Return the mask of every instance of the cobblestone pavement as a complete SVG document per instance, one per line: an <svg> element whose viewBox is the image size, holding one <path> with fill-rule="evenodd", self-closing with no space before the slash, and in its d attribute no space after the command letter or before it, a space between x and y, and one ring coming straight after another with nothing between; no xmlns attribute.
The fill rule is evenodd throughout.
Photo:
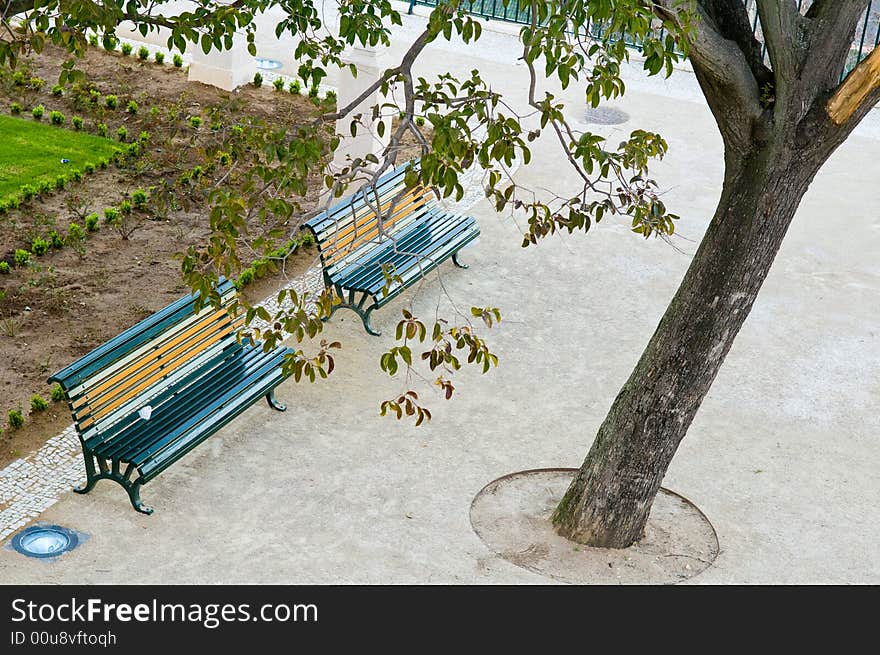
<svg viewBox="0 0 880 655"><path fill-rule="evenodd" d="M58 500L61 494L84 482L84 472L79 441L74 426L70 425L60 434L51 438L37 451L12 463L0 471L0 541L4 540L19 528L30 522ZM459 203L443 202L450 211L464 211L483 197L482 172L475 168L465 174L462 181L467 193ZM319 266L314 266L298 277L290 279L284 286L293 289L299 294L308 291L319 294L323 287L321 270ZM278 309L277 295L273 294L260 303L273 315ZM252 325L258 328L265 328L267 324L256 319Z"/></svg>

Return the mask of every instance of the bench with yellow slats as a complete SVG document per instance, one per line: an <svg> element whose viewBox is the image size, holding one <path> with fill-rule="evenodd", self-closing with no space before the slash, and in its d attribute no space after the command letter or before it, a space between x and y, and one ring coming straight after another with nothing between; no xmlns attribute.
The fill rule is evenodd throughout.
<svg viewBox="0 0 880 655"><path fill-rule="evenodd" d="M418 281L450 257L458 267L468 268L458 261L458 251L476 239L480 233L479 226L473 217L445 212L437 205L435 193L430 189L421 187L406 190L404 165L380 178L375 185L364 188L303 225L313 233L320 252L325 284L333 288L343 301L332 309L349 308L359 314L368 333L379 335L369 321L372 312ZM386 274L394 277L389 285Z"/></svg>
<svg viewBox="0 0 880 655"><path fill-rule="evenodd" d="M231 317L229 308L237 296L232 283L222 279L216 288L223 304L219 308L208 306L196 311L196 296L188 295L126 330L48 379L63 388L81 441L87 477L85 485L74 491L87 494L101 478L116 481L127 490L133 508L148 515L153 510L140 502L140 488L265 395L270 407L282 411L286 408L274 399L274 388L286 378L280 365L291 350L283 347L264 353L261 344L242 343L235 337L243 322L241 316Z"/></svg>

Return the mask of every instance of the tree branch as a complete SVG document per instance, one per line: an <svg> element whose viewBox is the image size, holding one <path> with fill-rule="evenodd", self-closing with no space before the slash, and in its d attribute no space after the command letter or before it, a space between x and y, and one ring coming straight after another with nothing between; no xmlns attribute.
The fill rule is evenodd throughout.
<svg viewBox="0 0 880 655"><path fill-rule="evenodd" d="M14 16L33 9L36 0L8 0L4 2L0 2L0 18L7 20Z"/></svg>
<svg viewBox="0 0 880 655"><path fill-rule="evenodd" d="M845 79L828 102L826 106L826 110L833 123L839 126L845 124L863 105L873 95L874 105L880 97L880 47L877 47Z"/></svg>
<svg viewBox="0 0 880 655"><path fill-rule="evenodd" d="M689 56L702 89L726 143L740 150L751 148L753 122L762 115L759 85L745 54L736 41L722 35L704 6L704 1L692 5L697 19L691 26L692 39L689 48ZM686 30L689 26L684 23L685 17L678 8L681 3L676 0L655 0L654 9L661 17L674 22Z"/></svg>
<svg viewBox="0 0 880 655"><path fill-rule="evenodd" d="M760 86L773 82L773 74L764 62L763 44L756 38L745 4L738 0L731 2L724 0L698 0L700 5L713 22L716 29L724 38L734 41L739 47Z"/></svg>
<svg viewBox="0 0 880 655"><path fill-rule="evenodd" d="M868 6L870 0L815 0L805 16L810 23L808 27L810 48L810 55L801 78L822 92L834 89L838 84L852 46L853 37L860 18Z"/></svg>
<svg viewBox="0 0 880 655"><path fill-rule="evenodd" d="M756 0L764 40L766 44L774 74L777 99L785 96L788 82L794 80L801 65L806 48L802 38L803 22L795 0Z"/></svg>

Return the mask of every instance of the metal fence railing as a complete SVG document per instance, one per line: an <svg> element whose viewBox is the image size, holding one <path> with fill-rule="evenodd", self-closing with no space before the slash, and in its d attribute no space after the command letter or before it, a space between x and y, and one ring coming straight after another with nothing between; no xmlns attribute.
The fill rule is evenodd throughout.
<svg viewBox="0 0 880 655"><path fill-rule="evenodd" d="M871 0L860 22L843 75L847 74L875 48L880 44L880 0ZM520 11L518 0L510 0L506 4L501 0L465 0L465 4L472 15L521 24L529 24L531 20L530 6ZM753 29L758 39L763 41L760 24L754 0L746 0L747 10L752 18ZM415 5L434 7L438 4L438 0L410 0L410 14ZM601 36L604 30L602 24L590 24L587 29L594 36ZM804 13L812 3L812 0L798 0L798 7ZM625 36L627 45L640 50L640 44Z"/></svg>

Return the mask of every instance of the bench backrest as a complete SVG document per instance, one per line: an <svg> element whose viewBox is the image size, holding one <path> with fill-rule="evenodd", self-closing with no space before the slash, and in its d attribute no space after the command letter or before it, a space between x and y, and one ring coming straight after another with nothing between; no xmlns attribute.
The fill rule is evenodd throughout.
<svg viewBox="0 0 880 655"><path fill-rule="evenodd" d="M227 308L235 300L236 294L233 283L222 279L217 288L224 305L218 309L208 306L195 312L196 297L192 295L183 298L133 326L49 378L49 383L58 382L64 390L79 433L84 441L124 417L149 404L149 400L171 384L198 369L200 364L225 349L241 348L236 341L236 333L243 323L243 315L232 318Z"/></svg>
<svg viewBox="0 0 880 655"><path fill-rule="evenodd" d="M346 199L307 222L304 226L312 231L319 249L325 272L332 277L334 271L341 269L356 261L365 251L369 250L376 244L388 239L390 235L410 224L436 206L436 200L432 191L424 187L416 187L397 197L405 188L405 164L380 178L375 185L362 188ZM384 234L380 235L379 217L373 208L378 203L382 218L382 225Z"/></svg>

